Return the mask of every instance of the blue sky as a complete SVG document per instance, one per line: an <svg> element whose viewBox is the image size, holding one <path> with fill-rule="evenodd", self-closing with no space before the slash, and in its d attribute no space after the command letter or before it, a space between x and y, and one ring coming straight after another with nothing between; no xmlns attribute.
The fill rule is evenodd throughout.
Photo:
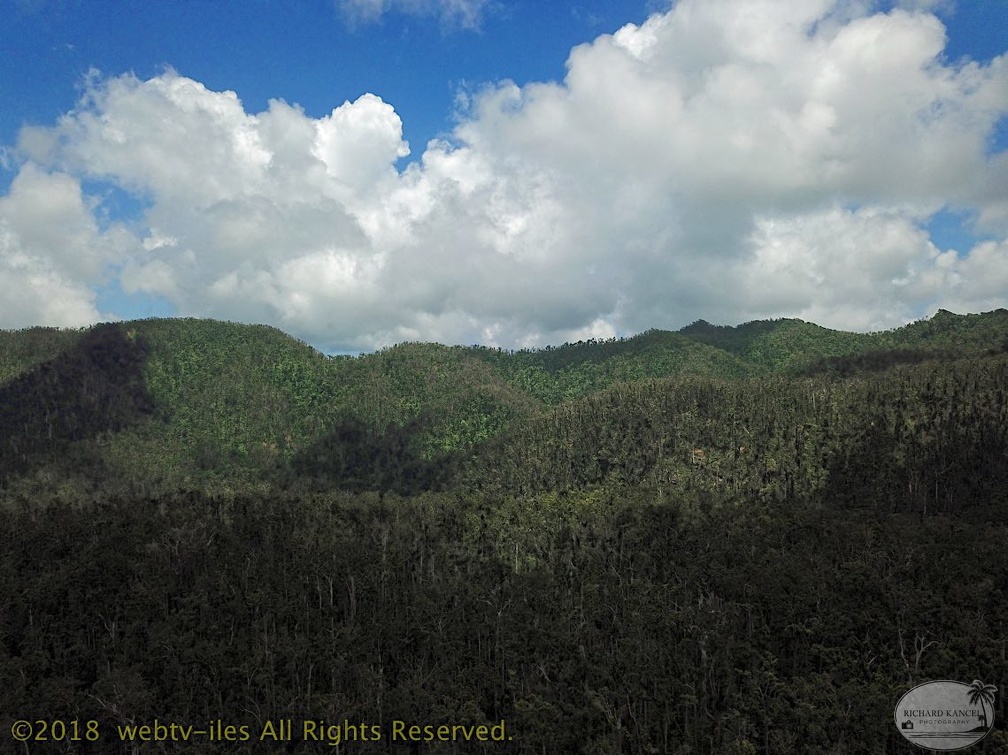
<svg viewBox="0 0 1008 755"><path fill-rule="evenodd" d="M389 7L376 17L331 0L223 0L211 3L190 0L145 3L141 13L134 2L111 0L98 5L80 0L15 0L0 36L5 54L0 62L0 144L14 144L21 125L51 123L73 106L80 94L81 82L92 67L112 76L131 71L141 78L157 76L167 65L215 90L235 90L249 112L261 112L272 98L300 104L309 116L323 116L346 100L371 91L394 105L404 123L404 138L418 148L452 127L456 91L508 78L518 83L562 78L569 49L630 22L644 22L655 3L597 0L549 4L527 1L471 4L481 10L475 23L451 11L439 11L433 3Z"/></svg>
<svg viewBox="0 0 1008 755"><path fill-rule="evenodd" d="M847 0L685 0L678 2L507 2L503 0L350 0L94 3L78 0L7 0L0 38L0 327L77 326L108 319L172 314L271 323L329 352L369 350L407 339L520 347L678 327L698 318L728 324L764 317L796 316L836 328L868 330L897 326L944 308L965 313L1008 305L1008 0L875 3Z"/></svg>

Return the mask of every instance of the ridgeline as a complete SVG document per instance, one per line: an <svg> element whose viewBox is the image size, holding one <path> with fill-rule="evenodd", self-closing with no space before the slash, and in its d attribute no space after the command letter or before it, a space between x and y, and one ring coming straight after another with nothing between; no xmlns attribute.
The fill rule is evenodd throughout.
<svg viewBox="0 0 1008 755"><path fill-rule="evenodd" d="M780 498L829 491L832 497L895 510L951 510L972 505L1005 482L998 449L1005 439L1005 366L1008 355L1008 310L960 317L946 312L897 330L868 334L838 332L793 319L722 327L699 321L675 333L655 330L630 338L523 351L408 343L359 357L328 357L271 327L187 319L143 320L70 331L35 328L0 335L0 493L23 496L80 495L150 497L175 492L389 491L407 495L429 490L490 491L501 494L639 485Z"/></svg>
<svg viewBox="0 0 1008 755"><path fill-rule="evenodd" d="M0 751L87 755L146 752L270 754L340 744L340 752L765 753L909 752L893 721L892 705L913 685L930 679L983 680L1001 690L989 709L996 725L976 751L1006 752L1008 581L1008 310L963 316L945 312L896 330L851 334L788 318L726 327L698 321L680 330L522 351L409 343L358 357L328 357L274 328L194 319L142 320L68 331L45 328L0 332ZM114 732L157 720L201 727L218 719L249 731L250 741L120 744ZM395 740L396 725L495 725L503 721L509 738L500 744ZM80 721L80 737L16 744L7 735L14 721ZM294 720L293 743L259 739L268 720ZM302 721L318 722L325 741L308 740Z"/></svg>

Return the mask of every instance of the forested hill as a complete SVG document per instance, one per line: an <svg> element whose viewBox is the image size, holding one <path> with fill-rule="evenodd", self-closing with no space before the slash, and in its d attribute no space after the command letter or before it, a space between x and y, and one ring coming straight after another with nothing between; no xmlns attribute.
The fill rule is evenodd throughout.
<svg viewBox="0 0 1008 755"><path fill-rule="evenodd" d="M712 325L702 319L675 332L653 330L628 339L585 342L532 351L509 352L479 351L484 358L500 357L498 363L506 370L541 370L555 376L570 372L583 373L583 379L591 383L592 377L621 380L692 373L731 378L774 373L791 374L838 370L852 372L940 358L956 358L1008 351L1008 308L964 316L941 309L929 320L920 321L896 330L864 334L832 330L798 320L761 320L734 327Z"/></svg>
<svg viewBox="0 0 1008 755"><path fill-rule="evenodd" d="M274 328L195 319L149 319L69 331L44 328L0 332L0 484L6 492L105 490L131 494L184 489L217 491L302 487L403 492L472 486L503 491L646 483L668 490L670 480L759 493L813 491L860 452L865 438L886 428L884 441L918 477L908 487L941 492L942 484L927 470L946 432L969 437L948 416L996 419L1008 345L1008 310L980 315L959 316L946 312L896 330L870 334L846 333L791 319L753 322L734 327L715 326L700 320L678 332L653 330L633 337L521 351L408 343L358 357L328 357ZM947 417L933 416L935 384L956 404Z"/></svg>
<svg viewBox="0 0 1008 755"><path fill-rule="evenodd" d="M143 320L70 331L42 329L0 333L0 752L65 755L185 751L194 755L272 755L281 751L371 753L429 752L825 755L850 752L909 753L914 747L894 724L893 703L925 680L973 680L992 729L975 752L1008 752L1005 635L1008 618L1008 311L966 316L947 313L883 334L842 333L792 319L722 327L699 321L681 330L523 352L409 343L359 357L329 357L271 327L182 319ZM390 736L400 722L429 727L507 723L505 742L394 742ZM138 742L117 733L154 723L248 729L250 741ZM292 742L258 739L280 719L295 722ZM383 737L358 742L358 721L371 725ZM25 725L50 741L14 742ZM308 740L302 721L326 730L326 740Z"/></svg>

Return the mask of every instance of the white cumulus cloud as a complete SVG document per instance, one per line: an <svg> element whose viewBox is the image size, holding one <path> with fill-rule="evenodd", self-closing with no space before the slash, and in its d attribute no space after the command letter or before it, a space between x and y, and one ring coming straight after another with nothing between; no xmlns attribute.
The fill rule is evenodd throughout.
<svg viewBox="0 0 1008 755"><path fill-rule="evenodd" d="M95 323L109 316L98 311L93 287L105 281L109 267L127 258L136 251L135 240L123 226L115 225L101 229L84 197L78 179L65 174L48 172L31 162L23 166L13 181L7 195L0 198L0 320L7 329L40 325L69 327Z"/></svg>
<svg viewBox="0 0 1008 755"><path fill-rule="evenodd" d="M144 82L132 76L89 76L81 103L52 126L24 129L18 144L23 173L0 206L4 232L0 283L33 300L24 266L78 293L72 318L95 319L93 288L102 271L115 270L124 291L163 295L182 314L270 322L326 349L370 348L406 339L523 346L681 325L699 317L730 324L761 317L798 316L837 328L873 329L897 326L942 307L966 312L1008 305L1008 211L1004 191L1008 158L989 149L996 122L1008 114L1008 56L956 65L943 60L945 29L920 3L875 14L860 3L826 0L681 0L670 10L572 49L563 82L493 82L468 94L468 107L448 140L434 140L404 169L399 161L411 152L393 104L366 93L315 119L280 99L251 114L233 92L216 92L171 70ZM97 200L81 195L80 180L113 183L145 199L145 210L132 226L100 230ZM936 247L925 229L930 217L952 207L993 240L959 252ZM74 220L49 239L43 212L56 212ZM481 8L463 1L413 4L399 10ZM380 14L392 4L367 1L356 10ZM44 198L26 200L33 181L43 187ZM25 310L44 316L40 293Z"/></svg>

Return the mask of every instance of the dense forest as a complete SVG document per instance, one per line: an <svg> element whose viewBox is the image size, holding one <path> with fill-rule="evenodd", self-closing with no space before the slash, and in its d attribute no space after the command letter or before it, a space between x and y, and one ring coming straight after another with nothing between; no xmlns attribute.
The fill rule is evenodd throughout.
<svg viewBox="0 0 1008 755"><path fill-rule="evenodd" d="M1008 310L965 316L944 312L893 331L863 334L831 330L797 320L760 321L729 328L699 321L679 331L521 351L408 343L363 356L327 356L273 328L202 320L154 319L68 330L41 328L0 332L0 753L301 753L322 752L691 753L906 753L918 751L893 726L893 706L912 685L935 678L995 684L994 728L972 751L1008 752L1004 699L1008 663ZM140 737L138 727L158 721L176 738ZM33 726L30 741L15 741L19 720ZM291 737L268 734L289 718Z"/></svg>

